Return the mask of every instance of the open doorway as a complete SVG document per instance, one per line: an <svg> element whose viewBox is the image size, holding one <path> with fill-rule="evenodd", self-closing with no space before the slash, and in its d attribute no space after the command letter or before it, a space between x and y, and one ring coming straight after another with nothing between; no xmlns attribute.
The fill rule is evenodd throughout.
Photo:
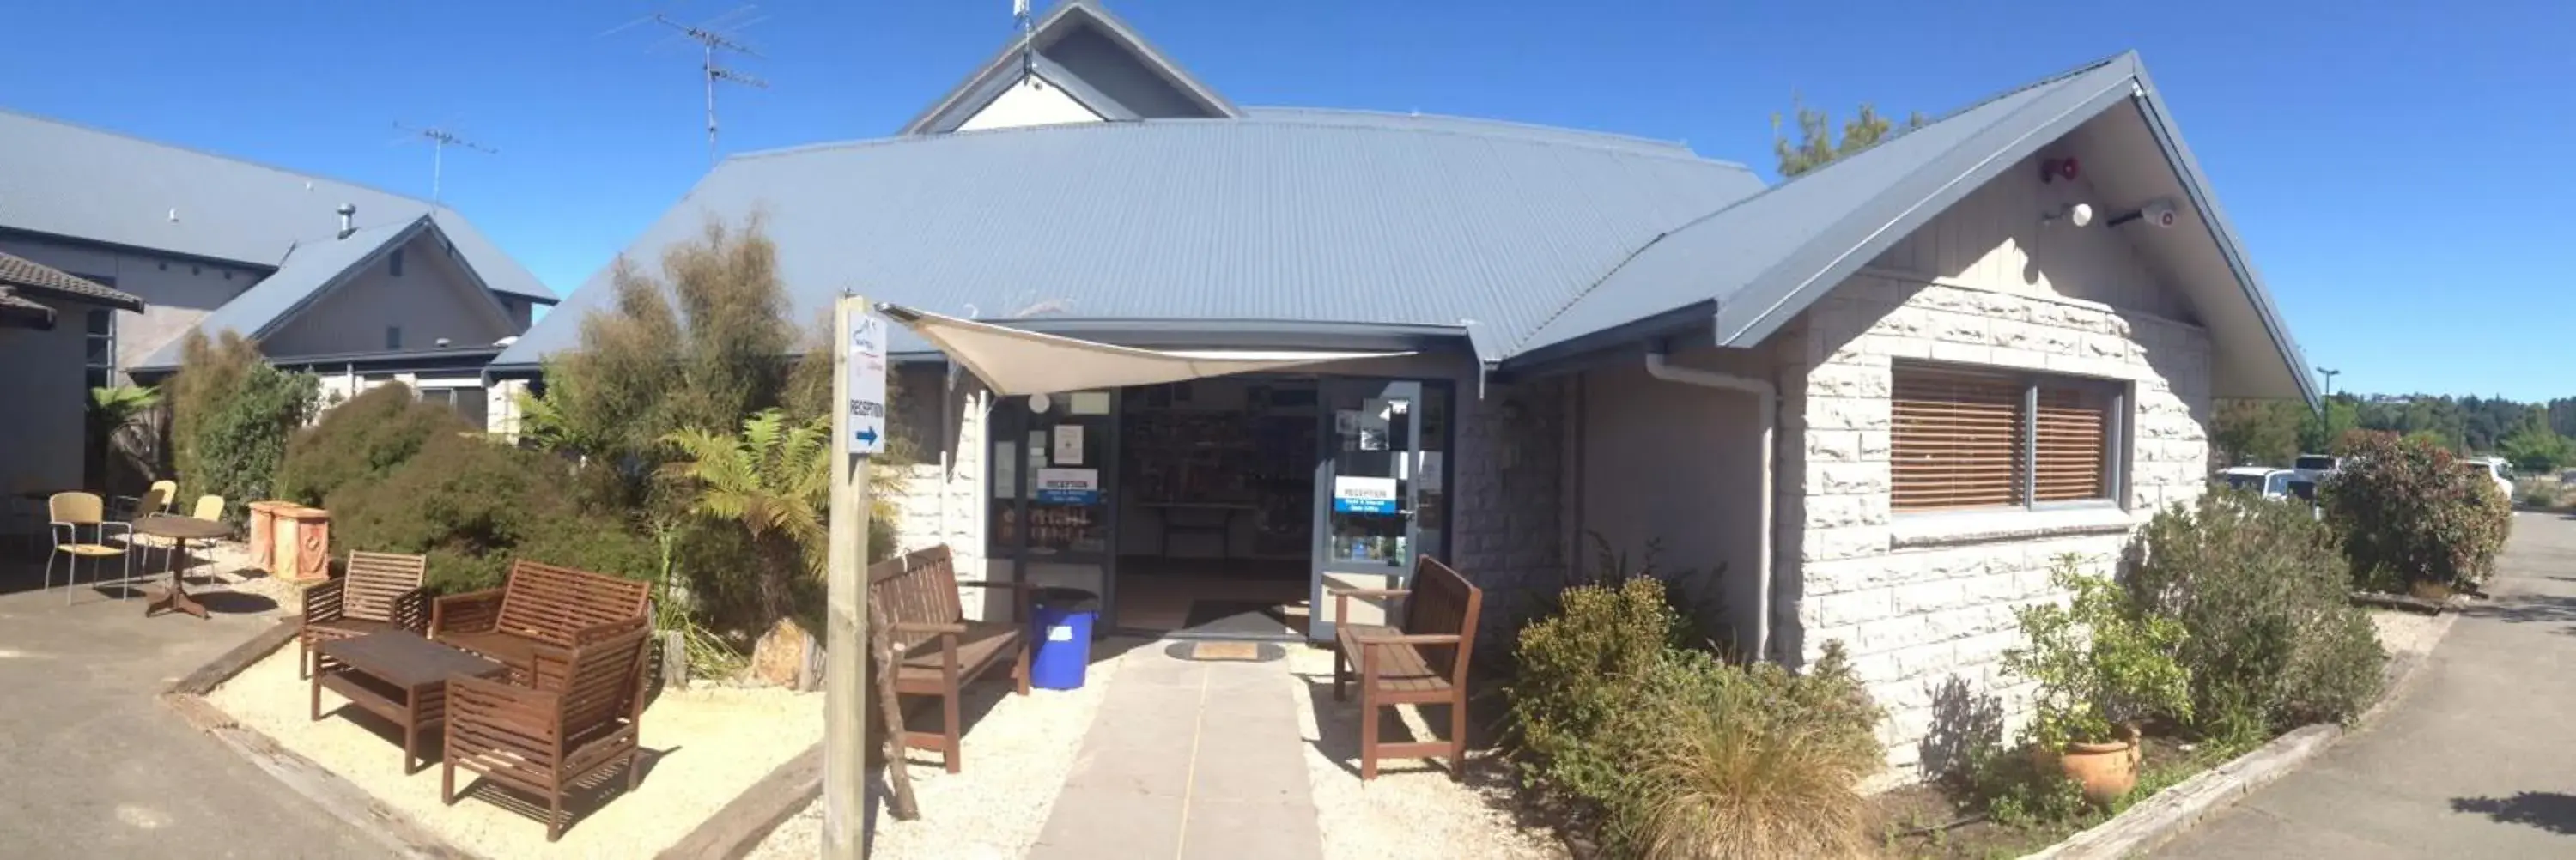
<svg viewBox="0 0 2576 860"><path fill-rule="evenodd" d="M1313 558L1316 464L1320 419L1317 383L1311 379L1252 376L1215 378L1123 389L1121 407L1122 435L1114 613L1123 627L1182 637L1299 638L1306 632Z"/></svg>

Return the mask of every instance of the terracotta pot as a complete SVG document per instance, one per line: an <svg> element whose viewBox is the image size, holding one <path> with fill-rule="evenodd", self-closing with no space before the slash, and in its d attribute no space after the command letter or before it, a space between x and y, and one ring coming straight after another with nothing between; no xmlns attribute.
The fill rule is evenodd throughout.
<svg viewBox="0 0 2576 860"><path fill-rule="evenodd" d="M2141 753L2135 729L2123 729L2123 739L2105 743L2071 742L2058 756L2058 765L2064 775L2079 784L2085 797L2094 803L2106 806L2127 793L2135 786Z"/></svg>

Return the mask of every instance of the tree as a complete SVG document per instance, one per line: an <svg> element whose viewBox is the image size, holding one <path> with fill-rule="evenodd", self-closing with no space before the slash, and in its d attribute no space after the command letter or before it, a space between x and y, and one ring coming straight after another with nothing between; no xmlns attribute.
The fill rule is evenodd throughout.
<svg viewBox="0 0 2576 860"><path fill-rule="evenodd" d="M2332 451L2337 443L2349 432L2359 425L2359 404L2352 396L2339 394L2327 397L2321 411L2309 412L2301 416L2299 432L2299 449L2301 453L2324 453Z"/></svg>
<svg viewBox="0 0 2576 860"><path fill-rule="evenodd" d="M236 505L270 497L289 434L306 422L318 398L318 380L309 374L287 373L268 364L252 342L229 330L216 340L192 330L182 343L182 366L169 385L173 413L172 432L179 480L190 492L221 495Z"/></svg>
<svg viewBox="0 0 2576 860"><path fill-rule="evenodd" d="M2519 469L2534 473L2547 473L2570 461L2576 454L2568 440L2555 432L2550 425L2546 408L2541 406L2530 406L2512 432L2499 443L2498 451Z"/></svg>
<svg viewBox="0 0 2576 860"><path fill-rule="evenodd" d="M2302 414L2307 412L2303 404L2286 401L2247 400L2228 400L2219 402L2216 418L2211 429L2212 452L2226 465L2287 465L2299 451Z"/></svg>
<svg viewBox="0 0 2576 860"><path fill-rule="evenodd" d="M1800 139L1794 146L1783 132L1783 118L1775 113L1772 118L1778 169L1783 177L1795 177L1875 145L1898 131L1891 121L1875 112L1874 106L1863 102L1854 118L1844 123L1838 141L1834 135L1831 117L1824 111L1811 108L1793 97L1795 119ZM1902 130L1909 131L1929 124L1929 118L1916 111L1907 117Z"/></svg>

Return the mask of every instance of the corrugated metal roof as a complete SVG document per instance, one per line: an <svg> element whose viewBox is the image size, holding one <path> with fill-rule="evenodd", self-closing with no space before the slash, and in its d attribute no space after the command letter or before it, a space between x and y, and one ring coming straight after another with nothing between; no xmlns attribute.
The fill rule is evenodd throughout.
<svg viewBox="0 0 2576 860"><path fill-rule="evenodd" d="M1876 252L1857 252L1872 239L1899 240L1913 228L1890 229L1902 215L1929 217L1948 204L1925 206L1928 197L1950 191L1965 193L1978 183L1959 180L1981 166L1998 170L2018 159L2006 150L2047 143L2034 135L2110 89L2126 95L2135 57L2124 55L2006 93L1803 175L1682 226L1645 247L1556 314L1513 351L1521 355L1690 306L1716 302L1722 345L1755 343L1798 309L1784 303L1790 292L1821 282L1825 290L1840 279L1817 277L1836 262L1863 263Z"/></svg>
<svg viewBox="0 0 2576 860"><path fill-rule="evenodd" d="M269 335L276 326L335 287L355 276L368 264L431 227L431 219L426 214L406 221L357 229L345 238L329 238L295 248L273 274L200 319L194 327L212 337L228 329L255 339ZM136 364L136 369L154 369L178 366L185 337L176 337Z"/></svg>
<svg viewBox="0 0 2576 860"><path fill-rule="evenodd" d="M277 266L293 246L331 240L339 228L337 207L354 204L362 221L382 223L433 215L465 261L495 290L550 302L555 294L451 209L381 190L0 109L0 227L261 266Z"/></svg>
<svg viewBox="0 0 2576 860"><path fill-rule="evenodd" d="M737 220L761 212L801 320L813 316L843 289L941 313L996 319L1033 304L1062 303L1060 317L1147 320L1313 321L1461 327L1490 359L1661 231L1760 190L1760 179L1738 166L1628 143L1595 145L1572 133L1376 122L1233 119L1058 125L812 147L738 156L722 164L625 251L627 258L650 264L666 245L695 237L708 216ZM581 317L610 294L604 269L497 360L521 366L575 344Z"/></svg>
<svg viewBox="0 0 2576 860"><path fill-rule="evenodd" d="M1322 108L1261 106L1244 108L1246 116L1278 122L1297 122L1477 134L1499 134L1585 145L1635 149L1644 152L1700 158L1683 143L1605 132L1546 126L1498 120L1445 115ZM1716 159L1702 159L1719 163L1736 164Z"/></svg>
<svg viewBox="0 0 2576 860"><path fill-rule="evenodd" d="M54 295L108 305L134 311L141 311L145 305L138 297L15 255L0 252L0 288L12 287L31 292Z"/></svg>

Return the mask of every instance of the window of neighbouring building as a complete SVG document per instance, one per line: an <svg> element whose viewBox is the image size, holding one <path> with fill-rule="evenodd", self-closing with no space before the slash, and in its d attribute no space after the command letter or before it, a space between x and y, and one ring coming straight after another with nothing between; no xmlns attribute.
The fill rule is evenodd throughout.
<svg viewBox="0 0 2576 860"><path fill-rule="evenodd" d="M403 277L404 254L402 249L396 248L389 255L389 277Z"/></svg>
<svg viewBox="0 0 2576 860"><path fill-rule="evenodd" d="M402 348L402 329L397 326L390 326L385 329L385 350L397 350Z"/></svg>
<svg viewBox="0 0 2576 860"><path fill-rule="evenodd" d="M478 428L486 426L488 415L487 402L483 388L423 388L417 394L422 401L444 405L453 409L470 424Z"/></svg>
<svg viewBox="0 0 2576 860"><path fill-rule="evenodd" d="M94 308L87 311L86 324L85 380L88 387L97 388L115 385L116 363L116 311L108 308Z"/></svg>
<svg viewBox="0 0 2576 860"><path fill-rule="evenodd" d="M2121 477L2123 385L2097 380L1901 362L1893 368L1892 435L1893 510L1900 512L2002 507L2031 507L2116 500Z"/></svg>

